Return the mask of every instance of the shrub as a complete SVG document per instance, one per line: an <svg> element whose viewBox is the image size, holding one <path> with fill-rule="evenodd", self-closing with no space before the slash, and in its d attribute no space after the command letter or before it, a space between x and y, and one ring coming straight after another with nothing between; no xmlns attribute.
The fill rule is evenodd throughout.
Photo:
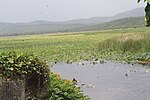
<svg viewBox="0 0 150 100"><path fill-rule="evenodd" d="M43 100L90 100L88 96L84 96L83 92L82 92L78 86L77 88L71 80L62 80L59 75L53 74L55 73L50 73L49 90L47 94L43 97Z"/></svg>
<svg viewBox="0 0 150 100"><path fill-rule="evenodd" d="M9 53L1 53L0 56L0 76L5 79L15 81L13 82L17 82L17 80L23 80L25 85L25 91L26 97L30 96L31 97L36 97L40 96L47 90L49 77L49 69L47 64L41 60L36 57L36 56L25 54L16 54L15 52L11 52Z"/></svg>
<svg viewBox="0 0 150 100"><path fill-rule="evenodd" d="M50 71L47 64L35 56L34 55L22 54L16 54L15 52L11 52L9 53L1 53L0 56L0 77L7 80L12 81L17 83L19 79L20 80L24 80L23 81L25 85L25 91L26 99L29 100L89 100L89 98L83 94L79 87L76 87L73 82L68 80L64 80L60 79L60 76L52 73Z"/></svg>

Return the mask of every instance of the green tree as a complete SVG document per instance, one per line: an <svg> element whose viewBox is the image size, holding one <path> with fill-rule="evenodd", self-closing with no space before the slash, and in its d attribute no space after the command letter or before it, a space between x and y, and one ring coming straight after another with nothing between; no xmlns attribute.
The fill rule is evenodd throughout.
<svg viewBox="0 0 150 100"><path fill-rule="evenodd" d="M147 4L145 8L145 12L146 12L145 18L146 26L149 27L150 27L150 0L145 0L143 1L148 3ZM140 1L142 0L138 0L138 4Z"/></svg>

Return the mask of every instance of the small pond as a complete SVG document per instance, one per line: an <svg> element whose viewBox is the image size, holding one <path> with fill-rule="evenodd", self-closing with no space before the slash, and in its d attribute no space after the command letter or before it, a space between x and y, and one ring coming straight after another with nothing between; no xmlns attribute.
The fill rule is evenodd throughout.
<svg viewBox="0 0 150 100"><path fill-rule="evenodd" d="M55 72L59 74L64 79L68 79L72 80L74 77L77 81L78 79L78 84L84 92L85 94L90 96L91 100L150 100L150 66L144 66L136 64L126 64L107 61L106 63L100 64L101 63L97 64L94 65L89 62L79 63L81 64L74 63L72 64L58 63L53 67L51 69L52 72Z"/></svg>

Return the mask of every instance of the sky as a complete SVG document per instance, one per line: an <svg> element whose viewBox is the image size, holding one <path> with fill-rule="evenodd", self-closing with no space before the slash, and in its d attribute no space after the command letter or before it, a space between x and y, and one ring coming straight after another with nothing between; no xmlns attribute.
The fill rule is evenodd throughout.
<svg viewBox="0 0 150 100"><path fill-rule="evenodd" d="M19 22L28 22L37 20L54 21L63 21L75 19L86 18L95 17L112 16L120 12L122 12L136 8L145 6L145 4L146 3L142 2L138 4L137 1L138 0L0 0L0 22L10 22L14 23Z"/></svg>

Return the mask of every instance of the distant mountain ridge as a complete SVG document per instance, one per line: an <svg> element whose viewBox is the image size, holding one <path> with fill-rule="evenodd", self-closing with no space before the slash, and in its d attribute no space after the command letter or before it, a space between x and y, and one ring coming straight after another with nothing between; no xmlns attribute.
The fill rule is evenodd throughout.
<svg viewBox="0 0 150 100"><path fill-rule="evenodd" d="M128 26L133 27L144 27L144 18L140 16L144 16L145 12L144 11L144 7L140 7L142 8L138 8L124 12L116 14L115 16L103 17L95 17L84 19L77 19L68 21L60 22L51 22L42 20L38 20L26 23L8 23L0 22L0 36L16 35L27 34L36 34L49 33L66 32L78 31L95 30L106 29L119 28L123 28L128 25ZM138 25L133 25L134 23ZM121 23L124 22L125 24ZM118 26L120 27L117 27Z"/></svg>
<svg viewBox="0 0 150 100"><path fill-rule="evenodd" d="M144 9L146 8L143 7L139 7L141 8L136 8L132 10L124 11L126 12L119 13L114 16L117 20L118 19L129 17L140 17L145 15L145 13Z"/></svg>
<svg viewBox="0 0 150 100"><path fill-rule="evenodd" d="M139 7L141 8L137 8L123 12L119 13L114 16L104 17L95 17L84 19L78 19L67 21L65 22L68 23L76 23L89 24L93 24L97 23L95 24L100 23L98 24L103 23L115 20L129 17L140 17L145 15L144 8L145 7Z"/></svg>
<svg viewBox="0 0 150 100"><path fill-rule="evenodd" d="M115 20L108 22L107 22L100 24L91 25L84 28L82 30L88 31L93 30L97 30L112 29L116 29L131 28L136 28L145 27L144 18L145 17L127 17L129 18L124 18L116 20Z"/></svg>

